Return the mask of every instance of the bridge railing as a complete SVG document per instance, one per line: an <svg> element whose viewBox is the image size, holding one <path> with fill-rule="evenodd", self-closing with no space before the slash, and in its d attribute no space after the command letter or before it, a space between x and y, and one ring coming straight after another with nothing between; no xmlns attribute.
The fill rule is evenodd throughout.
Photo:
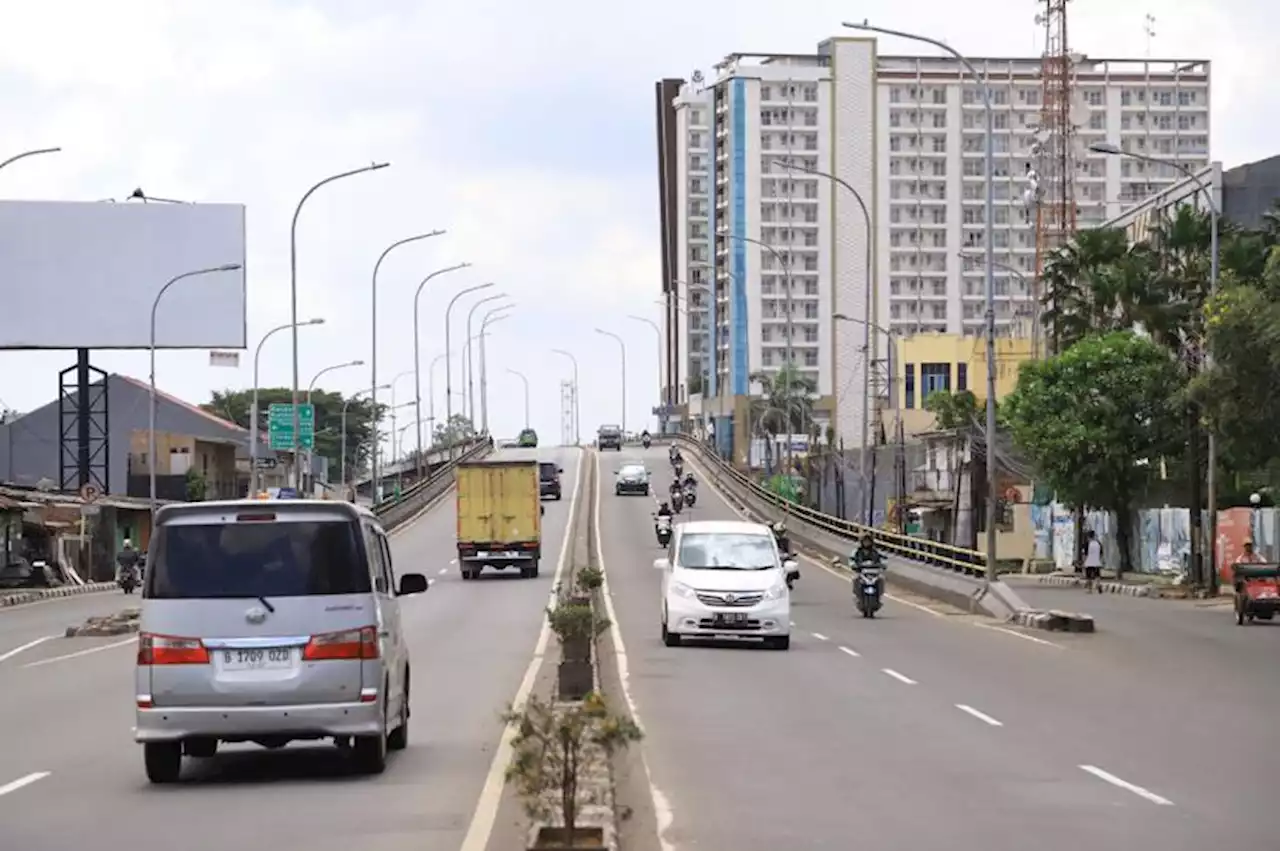
<svg viewBox="0 0 1280 851"><path fill-rule="evenodd" d="M439 468L429 476L403 491L399 496L386 499L372 509L387 530L393 529L417 515L423 508L446 492L455 484L456 463L481 459L493 451L493 440L483 437L461 451L455 463L448 463Z"/></svg>
<svg viewBox="0 0 1280 851"><path fill-rule="evenodd" d="M986 573L986 555L979 551L884 530L836 517L793 502L759 485L702 443L682 434L670 436L682 446L694 450L698 459L714 473L719 483L738 499L744 498L780 517L798 520L817 531L849 541L850 548L867 533L874 537L877 547L887 554L967 576L978 577Z"/></svg>

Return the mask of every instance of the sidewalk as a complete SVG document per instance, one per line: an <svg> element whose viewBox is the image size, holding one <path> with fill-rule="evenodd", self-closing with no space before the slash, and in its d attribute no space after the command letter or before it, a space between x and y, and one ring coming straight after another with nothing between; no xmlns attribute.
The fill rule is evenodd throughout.
<svg viewBox="0 0 1280 851"><path fill-rule="evenodd" d="M0 608L16 606L41 600L66 597L111 590L117 588L117 584L113 582L99 582L82 585L69 585L50 588L15 589L0 590Z"/></svg>

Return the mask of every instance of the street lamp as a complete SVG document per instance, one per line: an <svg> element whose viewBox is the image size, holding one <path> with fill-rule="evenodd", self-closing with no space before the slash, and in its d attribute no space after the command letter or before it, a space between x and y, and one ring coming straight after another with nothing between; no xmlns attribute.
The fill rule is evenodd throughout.
<svg viewBox="0 0 1280 851"><path fill-rule="evenodd" d="M320 370L311 380L308 387L306 398L306 404L312 405L312 393L319 379L327 373L341 369L364 365L364 360L359 359L343 363L330 366ZM314 476L313 466L314 446L313 449L307 453L308 462L307 467L309 476Z"/></svg>
<svg viewBox="0 0 1280 851"><path fill-rule="evenodd" d="M621 357L621 396L622 400L620 429L625 440L626 430L626 346L622 336L596 327L595 332L612 338L619 344Z"/></svg>
<svg viewBox="0 0 1280 851"><path fill-rule="evenodd" d="M491 282L465 288L455 294L448 304L445 313L445 360L446 382L446 417L445 432L446 438L449 442L449 451L450 463L456 459L456 441L452 439L452 382L451 363L451 312L457 301L465 295L492 287L495 285Z"/></svg>
<svg viewBox="0 0 1280 851"><path fill-rule="evenodd" d="M250 494L256 494L258 489L257 482L258 477L257 460L258 449L259 385L259 359L264 344L272 336L280 331L292 329L295 333L298 327L324 324L324 318L314 318L297 324L291 323L282 324L271 329L261 338L255 350L253 372L252 409L250 413ZM300 418L295 409L294 420L295 432L292 439L292 445L294 453L294 466L299 467L298 460L300 448Z"/></svg>
<svg viewBox="0 0 1280 851"><path fill-rule="evenodd" d="M180 281L193 277L220 272L235 271L241 269L241 264L226 264L219 266L190 271L178 275L170 279L162 286L153 300L150 315L150 330L149 347L150 367L148 451L149 455L149 496L151 520L153 530L157 501L157 479L156 438L155 434L157 406L156 373L156 339L157 309L162 298L169 288ZM61 149L47 149L18 155L0 164L0 168L21 157L55 151Z"/></svg>
<svg viewBox="0 0 1280 851"><path fill-rule="evenodd" d="M484 304L509 297L504 293L497 293L478 300L473 304L468 312L466 323L467 343L462 357L463 375L465 389L464 406L468 417L471 421L474 429L476 424L473 374L474 370L474 357L472 345L472 324L476 311Z"/></svg>
<svg viewBox="0 0 1280 851"><path fill-rule="evenodd" d="M569 359L573 368L573 383L574 393L573 397L574 429L575 444L581 445L579 396L580 392L579 377L579 366L576 356L565 349L551 349L551 352L560 355Z"/></svg>
<svg viewBox="0 0 1280 851"><path fill-rule="evenodd" d="M865 229L865 271L864 328L864 345L863 392L865 408L861 430L862 453L861 464L864 482L867 478L871 444L869 425L872 414L871 389L871 364L878 351L878 341L875 336L878 327L873 321L873 301L876 291L875 281L873 275L873 224L866 204L860 193L846 180L826 171L808 167L786 158L774 158L774 162L787 169L815 175L826 179L846 189L856 201L863 217Z"/></svg>
<svg viewBox="0 0 1280 851"><path fill-rule="evenodd" d="M385 384L375 388L367 388L351 395L344 400L341 417L340 479L345 500L347 496L347 469L346 465L347 447L347 417L350 403L360 396L378 389L390 389L390 384ZM377 424L376 409L371 408L371 423L375 441L377 434Z"/></svg>
<svg viewBox="0 0 1280 851"><path fill-rule="evenodd" d="M514 308L514 304L496 307L487 312L481 321L481 328L478 334L479 341L480 371L481 430L483 434L488 434L487 405L487 368L486 339L488 335L487 329L490 325L510 317L509 313L502 312Z"/></svg>
<svg viewBox="0 0 1280 851"><path fill-rule="evenodd" d="M321 187L342 179L389 167L390 163L383 162L332 175L316 183L303 194L296 207L292 220L290 234L290 316L292 332L292 372L293 440L292 449L296 459L299 448L300 426L299 401L299 354L297 329L301 324L298 318L297 256L297 227L301 211L307 200ZM299 479L295 484L300 488L300 470Z"/></svg>
<svg viewBox="0 0 1280 851"><path fill-rule="evenodd" d="M894 329L876 325L875 330L886 336L888 357L886 366L889 377L889 403L895 412L894 435L900 431L902 423L901 400L897 398L894 391L897 378L898 359L897 344L897 334ZM872 476L864 463L861 473L863 483L865 524L869 526L873 525L874 515L874 494L869 487ZM850 317L844 314L837 313L832 316L834 321L841 321L864 325L866 320ZM869 445L864 448L864 460L873 447Z"/></svg>
<svg viewBox="0 0 1280 851"><path fill-rule="evenodd" d="M530 423L530 388L527 376L523 373L514 369L508 368L507 372L520 378L524 386L524 428L528 430Z"/></svg>
<svg viewBox="0 0 1280 851"><path fill-rule="evenodd" d="M664 410L668 401L664 395L662 360L662 351L663 343L661 330L657 324L648 318L636 315L627 315L631 319L648 325L655 331L657 346L659 405L659 410ZM658 416L659 433L665 433L665 416Z"/></svg>
<svg viewBox="0 0 1280 851"><path fill-rule="evenodd" d="M0 169L1 169L19 160L34 156L59 152L63 149L59 147L52 147L26 151L10 157L0 162Z"/></svg>
<svg viewBox="0 0 1280 851"><path fill-rule="evenodd" d="M419 317L419 300L423 290L429 281L440 275L470 267L471 263L463 262L434 271L427 275L420 283L415 292L413 303L413 347L415 386L415 417L421 423L422 419L421 415L420 348ZM417 445L419 460L419 478L423 476L424 469L421 460L424 456L420 428L417 435ZM434 422L434 413L429 416L429 422ZM429 406L433 407L433 400L429 400Z"/></svg>
<svg viewBox="0 0 1280 851"><path fill-rule="evenodd" d="M1129 158L1169 166L1180 172L1195 184L1199 192L1203 192L1209 207L1211 232L1210 239L1210 295L1217 294L1220 266L1219 229L1219 209L1211 190L1195 172L1180 162L1125 150L1112 143L1097 142L1089 145L1089 150L1096 153ZM1214 430L1210 427L1207 434L1207 450L1206 505L1209 528L1207 534L1208 548L1206 584L1216 591L1218 584L1218 575L1216 563L1217 438ZM1210 362L1210 354L1205 346L1204 361L1206 367ZM1200 551L1206 550L1202 543Z"/></svg>
<svg viewBox="0 0 1280 851"><path fill-rule="evenodd" d="M986 511L986 563L985 580L987 585L996 578L997 550L996 518L1000 493L995 460L996 432L996 385L994 263L994 113L992 94L985 77L977 71L971 62L954 48L939 40L924 36L873 26L865 21L861 24L843 23L843 27L874 32L929 44L950 54L973 78L982 94L985 116L984 164L985 178L984 240L986 270L985 279L985 308L987 380L985 439L988 450L988 491Z"/></svg>
<svg viewBox="0 0 1280 851"><path fill-rule="evenodd" d="M445 230L433 230L397 240L386 247L379 256L373 267L371 285L371 385L374 389L371 394L371 403L376 410L377 399L378 373L377 369L378 329L377 297L379 269L386 257L398 247L444 234ZM379 457L380 441L374 440L371 451L371 478L375 493L380 494L379 486ZM392 385L394 390L394 379Z"/></svg>
<svg viewBox="0 0 1280 851"><path fill-rule="evenodd" d="M428 386L429 406L429 412L427 421L431 427L431 437L434 444L434 425L435 421L434 410L434 375L437 364L447 356L442 352L434 357L429 367L428 372L429 388Z"/></svg>

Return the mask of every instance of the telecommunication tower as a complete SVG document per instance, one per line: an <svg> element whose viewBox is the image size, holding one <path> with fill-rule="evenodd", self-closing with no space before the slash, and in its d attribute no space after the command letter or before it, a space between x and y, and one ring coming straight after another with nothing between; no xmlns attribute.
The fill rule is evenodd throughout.
<svg viewBox="0 0 1280 851"><path fill-rule="evenodd" d="M561 397L561 444L568 447L577 443L576 428L576 394L573 382L569 380L565 380L560 383Z"/></svg>
<svg viewBox="0 0 1280 851"><path fill-rule="evenodd" d="M1033 339L1040 339L1040 284L1045 264L1049 256L1075 234L1077 227L1077 211L1074 194L1075 129L1080 110L1073 96L1073 77L1075 61L1068 47L1067 0L1039 0L1044 10L1036 16L1036 23L1044 26L1045 44L1041 68L1042 96L1040 123L1032 153L1033 161L1027 165L1029 186L1027 198L1029 205L1034 204L1036 231L1036 258L1033 315Z"/></svg>

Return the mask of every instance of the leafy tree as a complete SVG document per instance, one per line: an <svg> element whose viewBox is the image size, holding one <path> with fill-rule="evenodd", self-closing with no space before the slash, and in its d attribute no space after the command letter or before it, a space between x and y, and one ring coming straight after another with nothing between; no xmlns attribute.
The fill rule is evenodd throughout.
<svg viewBox="0 0 1280 851"><path fill-rule="evenodd" d="M1132 569L1131 527L1135 502L1144 494L1159 467L1158 459L1173 452L1181 439L1180 421L1183 405L1176 390L1180 385L1179 368L1167 351L1150 339L1128 332L1115 332L1084 338L1058 356L1023 365L1015 391L1006 401L1006 416L1016 443L1065 502L1115 512L1122 571Z"/></svg>
<svg viewBox="0 0 1280 851"><path fill-rule="evenodd" d="M813 398L816 393L816 385L811 379L803 374L792 364L786 364L775 372L755 372L750 377L751 381L760 385L762 389L762 397L756 403L757 419L766 433L772 435L784 433L808 433L809 424L813 421Z"/></svg>
<svg viewBox="0 0 1280 851"><path fill-rule="evenodd" d="M969 390L955 392L935 391L924 400L924 408L934 415L938 429L943 430L954 430L973 427L982 421L983 410L976 396Z"/></svg>
<svg viewBox="0 0 1280 851"><path fill-rule="evenodd" d="M432 448L447 448L451 445L467 442L475 437L477 433L470 419L460 414L455 414L445 423L440 423L435 426L432 443Z"/></svg>
<svg viewBox="0 0 1280 851"><path fill-rule="evenodd" d="M186 473L185 482L186 501L203 501L207 495L207 481L203 475L198 471L190 468Z"/></svg>
<svg viewBox="0 0 1280 851"><path fill-rule="evenodd" d="M693 395L700 394L704 391L703 384L703 377L700 373L696 375L690 375L687 379L687 391L688 395Z"/></svg>
<svg viewBox="0 0 1280 851"><path fill-rule="evenodd" d="M1122 229L1099 228L1081 232L1047 259L1043 274L1042 321L1049 336L1052 351L1061 351L1086 336L1097 331L1118 329L1120 321L1119 290L1122 286L1115 268L1130 251L1126 232Z"/></svg>
<svg viewBox="0 0 1280 851"><path fill-rule="evenodd" d="M346 398L341 393L318 390L312 390L312 402L316 410L315 454L329 459L332 469L337 470L342 454L342 414ZM364 471L368 461L373 430L373 404L365 397L356 397L347 406L346 434L348 467L353 471ZM210 402L200 406L205 410L248 429L250 424L249 413L252 402L252 390L225 390L212 392ZM292 400L292 389L284 387L259 388L260 416L259 420L260 440L267 441L267 411L272 403L290 404ZM385 412L385 406L379 405L379 410Z"/></svg>

